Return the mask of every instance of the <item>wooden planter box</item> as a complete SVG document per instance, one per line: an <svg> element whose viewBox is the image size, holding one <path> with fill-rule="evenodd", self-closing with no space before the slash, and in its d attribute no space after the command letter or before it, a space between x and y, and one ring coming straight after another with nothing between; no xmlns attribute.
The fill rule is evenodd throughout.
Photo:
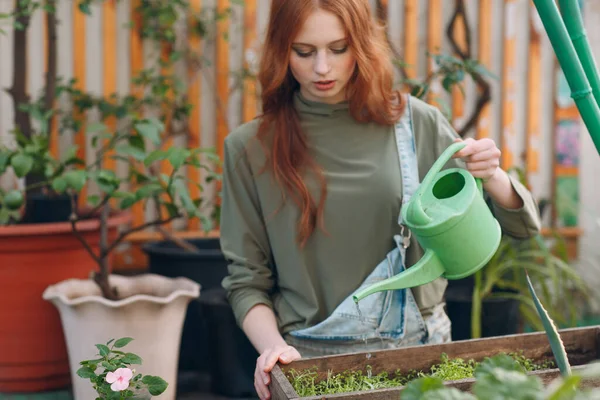
<svg viewBox="0 0 600 400"><path fill-rule="evenodd" d="M273 400L287 400L300 398L284 374L289 369L302 370L317 366L320 380L326 377L327 371L339 372L347 370L365 370L367 365L371 366L374 375L386 371L392 375L398 368L403 374L415 370L427 370L432 366L441 362L441 353L445 353L451 358L457 357L479 361L502 352L509 353L522 351L524 356L540 363L554 358L545 332L539 332L473 340L458 341L446 344L418 346L372 352L366 352L299 360L287 365L277 364L272 372L272 384L270 388ZM567 329L559 331L566 349L574 373L584 365L600 358L600 326ZM301 397L305 400L341 399L399 400L402 387L330 395ZM539 376L545 384L560 376L558 369L548 369L529 373ZM446 384L467 392L476 380L471 378L457 381L448 381ZM600 380L585 382L587 387L600 387Z"/></svg>

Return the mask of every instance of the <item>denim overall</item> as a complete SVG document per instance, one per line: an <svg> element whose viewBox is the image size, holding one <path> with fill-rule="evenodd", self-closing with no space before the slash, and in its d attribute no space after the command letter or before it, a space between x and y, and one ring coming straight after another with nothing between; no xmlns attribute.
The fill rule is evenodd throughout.
<svg viewBox="0 0 600 400"><path fill-rule="evenodd" d="M436 306L431 316L425 320L422 316L410 289L402 289L374 293L359 302L360 314L352 298L352 293L323 321L311 327L290 332L285 338L288 344L297 348L303 358L325 355L377 350L424 344L446 342L450 340L450 322L443 309L443 304ZM403 115L395 127L395 133L401 170L403 191L402 204L406 204L419 185L418 165L411 116L410 97ZM404 262L409 237L394 235L396 247L388 253L356 291L397 274L405 269ZM404 231L400 213L398 222Z"/></svg>

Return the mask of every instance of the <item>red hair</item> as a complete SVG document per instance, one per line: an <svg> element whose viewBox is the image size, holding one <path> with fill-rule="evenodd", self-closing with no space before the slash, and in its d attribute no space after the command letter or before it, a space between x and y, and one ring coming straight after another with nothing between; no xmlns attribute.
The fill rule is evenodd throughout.
<svg viewBox="0 0 600 400"><path fill-rule="evenodd" d="M325 179L320 168L309 155L306 137L301 130L299 116L293 105L294 92L300 88L289 68L291 45L308 16L318 8L333 13L339 18L347 33L348 44L356 60L355 70L345 89L351 115L359 122L374 122L385 125L391 125L397 120L402 110L403 102L399 92L393 90L394 75L390 49L386 39L384 27L374 22L368 0L272 0L269 22L258 77L262 90L261 94L263 113L257 135L267 154L265 167L270 169L277 183L284 189L283 196L289 195L300 209L301 213L297 226L299 243L303 246L319 224L322 228L322 216L327 190ZM318 204L309 191L303 179L304 172L314 173L321 187Z"/></svg>

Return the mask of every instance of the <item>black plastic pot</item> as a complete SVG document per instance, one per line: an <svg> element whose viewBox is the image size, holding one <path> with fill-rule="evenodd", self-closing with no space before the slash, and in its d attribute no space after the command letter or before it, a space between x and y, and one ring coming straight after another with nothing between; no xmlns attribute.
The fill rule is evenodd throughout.
<svg viewBox="0 0 600 400"><path fill-rule="evenodd" d="M26 200L26 205L25 214L22 221L28 223L44 223L67 222L69 219L72 210L70 197L66 195L49 196L35 193L37 194L28 194ZM77 202L77 197L75 199Z"/></svg>
<svg viewBox="0 0 600 400"><path fill-rule="evenodd" d="M244 333L237 325L230 305L226 297L225 289L215 288L204 292L197 301L200 305L200 311L209 323L207 326L209 342L211 343L210 352L210 357L212 368L211 392L219 395L237 398L256 398L256 393L254 387L254 373L258 354Z"/></svg>
<svg viewBox="0 0 600 400"><path fill-rule="evenodd" d="M202 285L200 298L210 289L221 287L221 282L227 273L227 263L220 249L219 238L191 239L188 241L200 249L200 253L192 253L169 241L149 243L143 246L144 252L149 256L149 272L169 277L186 277ZM184 323L181 341L179 365L179 371L196 371L210 373L211 368L209 360L209 349L212 345L209 341L207 333L207 317L203 316L198 303L193 301L189 304Z"/></svg>
<svg viewBox="0 0 600 400"><path fill-rule="evenodd" d="M493 299L484 299L482 303L481 330L481 336L486 337L503 336L518 333L520 325L519 301L512 299L495 298ZM453 341L471 339L471 319L472 301L471 288L463 286L455 287L449 286L446 292L446 307L448 316L452 324L451 332Z"/></svg>

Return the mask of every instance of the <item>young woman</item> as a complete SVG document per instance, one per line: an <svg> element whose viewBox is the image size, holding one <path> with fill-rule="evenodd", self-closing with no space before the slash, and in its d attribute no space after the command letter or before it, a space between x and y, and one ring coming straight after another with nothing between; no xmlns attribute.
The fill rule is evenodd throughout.
<svg viewBox="0 0 600 400"><path fill-rule="evenodd" d="M221 229L222 250L230 263L228 276L223 282L238 322L260 354L255 372L255 387L261 399L269 398L270 371L276 362L287 363L303 357L446 341L450 340L450 323L445 313L443 299L446 283L443 278L417 288L373 294L360 302L361 317L350 297L357 289L409 267L422 257L422 250L414 239L406 249L401 244L399 218L401 206L443 151L459 137L437 109L417 99L394 91L392 59L382 28L373 20L368 0L273 0L259 78L262 89L262 116L234 130L225 140ZM446 166L465 168L484 181L484 189L504 233L518 237L529 237L540 230L536 205L529 191L499 168L500 151L491 139L466 139L466 145Z"/></svg>

